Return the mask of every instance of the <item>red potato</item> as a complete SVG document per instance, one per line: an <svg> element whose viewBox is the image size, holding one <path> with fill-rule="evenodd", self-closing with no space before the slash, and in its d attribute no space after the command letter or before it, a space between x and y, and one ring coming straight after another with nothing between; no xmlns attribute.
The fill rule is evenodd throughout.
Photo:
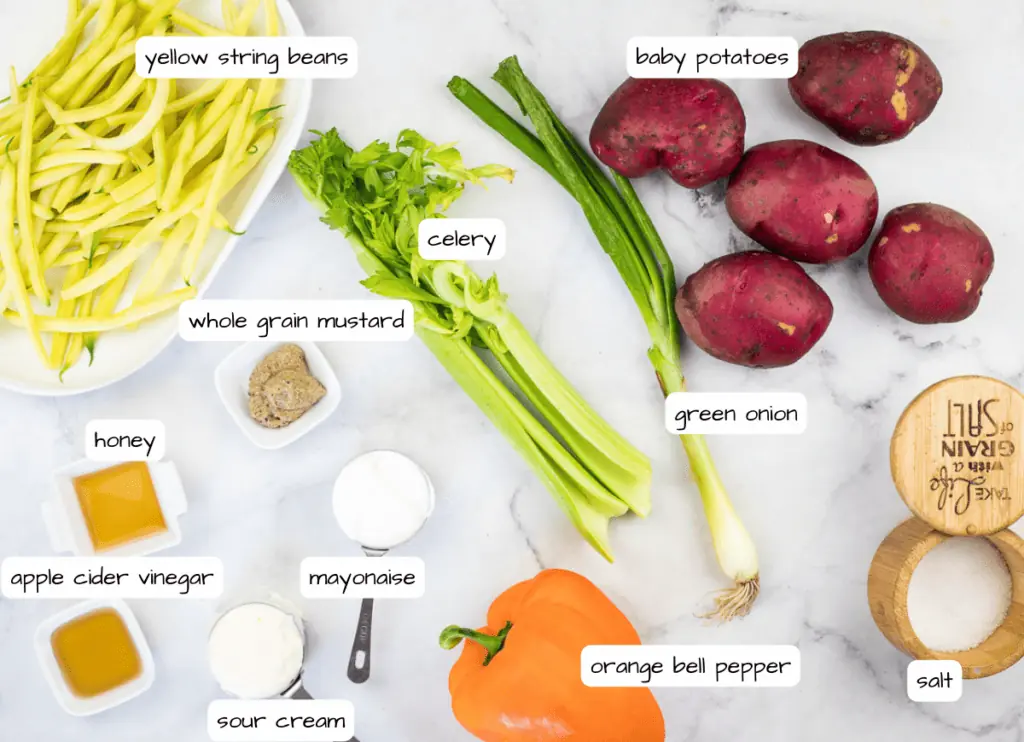
<svg viewBox="0 0 1024 742"><path fill-rule="evenodd" d="M748 150L730 178L725 200L728 213L740 230L768 249L791 259L811 263L828 263L843 259L857 251L868 240L878 213L878 194L872 179L856 162L824 146L805 140L784 140L760 144Z"/></svg>
<svg viewBox="0 0 1024 742"><path fill-rule="evenodd" d="M957 322L971 315L978 306L984 285L991 273L994 261L993 249L984 232L972 221L954 210L936 204L918 203L898 207L887 214L869 253L868 267L871 278L883 302L898 315L913 322L925 324Z"/></svg>
<svg viewBox="0 0 1024 742"><path fill-rule="evenodd" d="M688 278L678 292L675 303L676 313L685 332L695 344L714 357L735 364L753 367L777 367L792 364L805 355L823 335L832 318L833 306L827 294L793 261L767 252L748 251L727 255L709 262Z"/></svg>
<svg viewBox="0 0 1024 742"><path fill-rule="evenodd" d="M724 83L709 79L642 79L630 78L614 92L599 112L590 133L590 144L597 158L610 168L626 178L640 177L662 168L678 183L689 188L698 188L728 175L738 163L744 149L745 117L741 104L732 89Z"/></svg>
<svg viewBox="0 0 1024 742"><path fill-rule="evenodd" d="M907 39L887 32L865 31L825 35L807 41L799 50L799 66L797 74L789 80L789 91L800 108L832 130L845 141L860 145L876 145L901 139L929 117L941 96L942 80L937 67L921 48Z"/></svg>

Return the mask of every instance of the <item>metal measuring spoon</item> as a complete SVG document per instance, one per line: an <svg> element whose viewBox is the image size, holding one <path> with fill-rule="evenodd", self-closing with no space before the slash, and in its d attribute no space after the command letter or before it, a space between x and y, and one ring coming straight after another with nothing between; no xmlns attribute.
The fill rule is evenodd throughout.
<svg viewBox="0 0 1024 742"><path fill-rule="evenodd" d="M373 598L364 598L361 603L355 636L350 656L347 672L349 680L358 684L364 683L369 679L371 666L370 652L371 648L372 624L374 602ZM387 554L388 549L375 549L363 547L364 553L369 557L381 557Z"/></svg>
<svg viewBox="0 0 1024 742"><path fill-rule="evenodd" d="M409 458L394 451L380 450L363 454L347 464L336 481L333 494L335 514L343 531L353 540L358 542L367 557L382 557L392 549L406 542L420 530L433 511L435 503L435 495L433 486L425 471ZM356 470L371 462L383 465L382 470L396 477L400 474L408 478L409 486L423 487L423 494L427 498L428 506L420 521L390 544L372 544L361 543L358 525L349 521L346 510L342 505L348 487L352 486ZM374 600L370 598L363 598L361 605L347 672L349 680L358 684L364 683L369 679L371 668L371 647Z"/></svg>

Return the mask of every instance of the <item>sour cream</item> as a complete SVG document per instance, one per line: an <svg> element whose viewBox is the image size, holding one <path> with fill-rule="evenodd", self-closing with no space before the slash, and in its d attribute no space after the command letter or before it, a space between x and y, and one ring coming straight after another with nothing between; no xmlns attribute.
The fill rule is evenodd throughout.
<svg viewBox="0 0 1024 742"><path fill-rule="evenodd" d="M208 657L212 672L220 686L227 694L244 699L260 699L278 696L291 687L300 675L304 654L304 636L300 625L295 617L283 610L267 603L250 603L234 608L219 618L209 636Z"/></svg>

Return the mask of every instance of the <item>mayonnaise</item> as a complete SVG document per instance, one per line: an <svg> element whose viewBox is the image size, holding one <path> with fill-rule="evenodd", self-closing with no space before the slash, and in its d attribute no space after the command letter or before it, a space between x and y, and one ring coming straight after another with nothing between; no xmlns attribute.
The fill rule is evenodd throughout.
<svg viewBox="0 0 1024 742"><path fill-rule="evenodd" d="M342 530L359 545L372 549L387 550L408 541L421 528L433 510L434 494L430 481L424 471L410 459L396 452L382 450L370 452L358 457L345 466L335 484L333 495L333 510Z"/></svg>

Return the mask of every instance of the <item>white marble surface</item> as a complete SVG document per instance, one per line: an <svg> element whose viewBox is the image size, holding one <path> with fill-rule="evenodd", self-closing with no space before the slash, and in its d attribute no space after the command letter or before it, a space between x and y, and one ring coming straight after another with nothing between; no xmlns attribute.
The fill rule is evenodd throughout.
<svg viewBox="0 0 1024 742"><path fill-rule="evenodd" d="M0 739L184 742L204 739L205 707L218 694L204 661L205 637L220 605L265 589L297 600L313 633L306 683L314 695L354 700L362 742L449 742L468 739L448 710L447 671L455 657L436 647L437 632L448 623L479 624L492 597L547 565L576 569L596 581L634 621L645 641L669 643L793 643L803 651L803 682L794 690L659 692L671 741L935 740L1010 742L1024 737L1024 665L968 685L956 705L916 705L905 699L905 658L875 630L865 598L866 568L881 538L907 514L888 479L887 438L903 406L926 385L953 374L984 373L1024 386L1023 293L1015 286L1024 269L1018 238L1021 208L1019 128L1024 109L1024 8L1018 0L860 0L856 3L756 0L741 3L701 0L448 0L444 2L296 0L310 34L356 36L361 46L360 75L350 82L317 82L310 127L338 126L353 143L388 136L409 125L438 140L458 139L468 160L505 162L520 170L516 183L466 195L456 213L506 219L511 248L497 269L513 306L553 359L604 415L653 458L655 511L647 522L624 520L613 527L617 563L605 564L574 532L543 487L420 345L325 345L347 393L337 414L310 436L281 452L261 453L242 436L217 400L211 376L229 346L174 344L156 363L112 389L59 401L0 393L0 555L46 555L49 549L39 512L54 468L81 454L84 424L97 416L163 418L191 501L178 554L219 555L228 569L228 591L220 602L134 602L159 664L156 683L146 695L121 708L87 720L61 713L36 665L29 640L39 622L61 605L0 600ZM817 349L793 367L767 372L730 367L687 347L685 364L694 390L795 390L809 397L811 428L800 438L719 438L711 443L725 481L760 547L764 591L752 616L726 626L708 627L693 615L723 581L713 560L704 520L677 441L662 431L660 399L644 355L647 340L629 296L574 205L554 183L472 118L445 91L448 76L460 73L483 85L501 57L514 52L574 130L584 134L602 101L623 78L624 44L633 35L811 35L877 27L908 35L928 50L945 76L945 94L931 119L904 142L865 151L844 145L794 107L781 81L736 82L748 119L748 144L786 137L809 137L857 158L879 184L882 212L907 201L932 200L959 209L983 226L996 246L996 267L977 315L956 326L918 327L899 320L883 308L867 278L863 254L834 268L812 271L833 298L836 319ZM305 555L356 555L330 517L330 484L348 458L374 447L396 448L417 458L434 476L440 500L434 519L402 553L424 557L430 574L427 596L416 602L378 604L372 681L356 688L344 676L358 606L298 599L298 564ZM363 296L358 268L342 238L320 226L291 183L283 179L212 290L216 298L351 298ZM693 194L659 177L639 186L683 277L706 260L748 245L726 217L719 188Z"/></svg>

